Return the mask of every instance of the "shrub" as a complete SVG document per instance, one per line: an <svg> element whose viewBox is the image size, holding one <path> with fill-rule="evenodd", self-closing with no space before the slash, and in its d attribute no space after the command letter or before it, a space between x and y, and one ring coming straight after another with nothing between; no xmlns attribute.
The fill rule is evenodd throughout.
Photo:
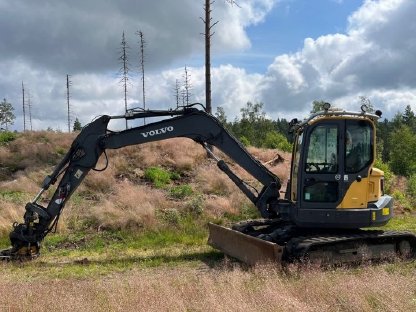
<svg viewBox="0 0 416 312"><path fill-rule="evenodd" d="M17 135L15 133L8 131L3 131L5 132L0 132L0 145L3 145L16 139Z"/></svg>
<svg viewBox="0 0 416 312"><path fill-rule="evenodd" d="M174 198L178 199L182 199L186 197L190 196L193 194L193 190L191 186L187 184L183 185L181 185L172 187L170 190L170 195Z"/></svg>
<svg viewBox="0 0 416 312"><path fill-rule="evenodd" d="M196 216L202 215L202 214L204 210L204 199L202 195L200 194L198 194L198 195L192 198L187 205L187 208L189 212L193 215L198 215Z"/></svg>
<svg viewBox="0 0 416 312"><path fill-rule="evenodd" d="M166 209L158 211L158 214L161 219L166 223L172 225L178 225L180 221L181 217L179 212L178 210L174 208L169 208L171 209Z"/></svg>
<svg viewBox="0 0 416 312"><path fill-rule="evenodd" d="M383 160L379 159L376 159L375 164L374 166L384 172L384 178L385 182L384 186L385 188L385 192L388 193L391 191L391 187L394 179L394 176L388 164L381 161Z"/></svg>
<svg viewBox="0 0 416 312"><path fill-rule="evenodd" d="M283 151L290 152L292 149L292 145L288 142L286 137L280 133L279 133L275 131L271 131L266 133L265 139L262 145L263 148L278 149Z"/></svg>
<svg viewBox="0 0 416 312"><path fill-rule="evenodd" d="M396 201L398 203L396 203L398 207L402 207L405 211L411 211L412 209L412 205L408 197L404 193L399 190L394 190L393 194L392 192L392 196Z"/></svg>
<svg viewBox="0 0 416 312"><path fill-rule="evenodd" d="M166 170L161 167L150 167L145 170L144 175L145 178L153 183L155 187L159 188L163 188L165 186L170 183L171 179L172 176L170 172Z"/></svg>
<svg viewBox="0 0 416 312"><path fill-rule="evenodd" d="M416 174L413 174L413 175L409 177L407 187L407 191L410 197L413 204L416 204Z"/></svg>

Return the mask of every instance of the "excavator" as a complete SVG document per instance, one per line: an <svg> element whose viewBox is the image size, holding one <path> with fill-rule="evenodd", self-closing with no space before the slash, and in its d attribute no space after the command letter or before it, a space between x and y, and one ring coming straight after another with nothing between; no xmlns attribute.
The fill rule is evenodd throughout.
<svg viewBox="0 0 416 312"><path fill-rule="evenodd" d="M242 144L213 116L194 104L173 110L153 110L131 109L123 115L98 117L82 129L61 161L44 180L38 193L31 202L26 204L22 223L15 222L10 235L11 247L0 252L1 260L31 260L40 254L41 243L48 234L55 230L64 206L90 170L97 170L96 165L102 154L108 165L107 150L178 137L186 137L200 144L217 163L219 170L226 174L257 208L261 218L234 224L230 227L209 223L209 244L230 256L250 265L268 261L279 263L290 263L298 261L321 261L325 263L348 263L366 260L378 260L390 257L412 258L416 250L416 235L405 231L387 231L367 228L384 226L393 216L393 198L384 193L384 172L374 167L376 147L376 122L381 116L381 111L371 112L363 104L360 113L331 108L330 103L325 103L323 110L312 114L304 120L293 119L290 124L294 137L290 176L285 193L281 190L282 184L281 180L248 152ZM256 179L262 187L258 190L236 175L227 163L215 155L211 146L217 148ZM108 128L109 121L118 119L135 120L153 117L158 121L120 131L113 131ZM45 191L57 183L56 189L46 205L39 204Z"/></svg>

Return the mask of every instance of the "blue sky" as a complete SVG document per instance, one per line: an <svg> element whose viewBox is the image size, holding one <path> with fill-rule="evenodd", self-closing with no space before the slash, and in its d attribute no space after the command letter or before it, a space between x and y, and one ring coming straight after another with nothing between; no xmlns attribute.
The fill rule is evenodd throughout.
<svg viewBox="0 0 416 312"><path fill-rule="evenodd" d="M245 68L249 72L265 72L268 66L272 63L274 58L278 55L286 53L293 53L303 48L304 38L317 38L322 35L333 33L345 33L348 23L348 17L362 5L363 0L346 0L342 1L330 0L285 0L280 3L277 3L268 14L265 21L251 26L246 29L248 35L251 41L251 48L243 53L239 52L234 54L221 56L213 56L213 65L217 66L224 63L228 63Z"/></svg>

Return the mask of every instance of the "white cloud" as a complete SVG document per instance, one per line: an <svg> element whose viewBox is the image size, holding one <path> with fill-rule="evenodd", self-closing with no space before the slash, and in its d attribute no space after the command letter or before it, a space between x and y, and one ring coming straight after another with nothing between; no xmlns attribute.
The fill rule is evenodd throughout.
<svg viewBox="0 0 416 312"><path fill-rule="evenodd" d="M303 49L295 54L278 56L269 67L262 84L263 96L267 109L276 113L284 111L290 112L301 111L307 112L311 106L311 101L323 99L334 102L344 107L352 106L359 107L358 96L363 95L368 97L378 106L388 112L403 110L405 106L409 104L415 106L414 96L416 88L416 65L413 60L416 53L416 46L414 36L416 28L416 21L412 15L416 10L416 1L404 0L389 0L371 1L367 0L360 9L349 18L348 30L346 34L333 34L322 36L316 39L306 38Z"/></svg>
<svg viewBox="0 0 416 312"><path fill-rule="evenodd" d="M17 118L14 128L22 130L21 81L25 82L26 88L31 90L33 109L33 124L35 129L51 127L66 129L66 117L65 80L66 74L72 74L71 102L73 117L78 117L84 124L97 114L118 114L123 108L123 98L116 74L120 65L117 61L122 33L125 30L130 48L130 59L133 76L137 74L137 37L133 34L139 29L144 31L146 43L146 89L149 108L168 108L173 102L173 88L175 80L182 77L182 69L171 69L172 64L186 64L187 60L198 57L202 66L203 62L203 24L199 17L203 15L203 1L186 0L176 1L161 0L155 1L138 1L134 2L126 0L105 2L94 0L85 1L75 0L70 2L51 0L28 1L18 0L14 1L0 0L0 32L2 39L0 46L0 67L2 74L0 78L0 94L15 105ZM249 47L250 41L245 31L246 27L261 22L277 0L249 0L241 3L239 7L227 5L224 0L215 2L212 7L213 21L220 20L216 26L213 47L220 52L238 51ZM194 100L203 101L203 77L202 68L194 68L193 82L195 90ZM134 106L141 98L138 85L139 78L135 76L130 91L129 103Z"/></svg>

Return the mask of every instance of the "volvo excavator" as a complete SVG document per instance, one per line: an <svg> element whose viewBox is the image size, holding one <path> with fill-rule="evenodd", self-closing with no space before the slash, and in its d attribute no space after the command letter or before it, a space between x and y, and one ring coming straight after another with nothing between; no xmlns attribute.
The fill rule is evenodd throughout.
<svg viewBox="0 0 416 312"><path fill-rule="evenodd" d="M379 260L389 256L408 258L414 257L416 247L416 236L410 232L386 231L367 228L384 226L393 216L393 198L384 193L384 173L375 167L376 122L381 115L380 110L370 114L364 105L359 113L332 108L326 103L323 110L312 114L305 120L292 120L290 124L294 139L290 176L285 193L281 189L281 180L248 152L240 142L213 116L194 104L174 110L150 110L132 109L123 115L99 117L83 128L61 161L44 180L39 192L32 201L26 204L22 223L15 222L10 234L11 248L0 251L0 257L4 260L22 260L33 259L39 255L41 244L47 234L55 229L65 205L90 170L96 170L97 161L103 155L108 163L107 150L178 137L186 137L198 143L216 160L219 170L226 174L257 208L261 218L235 224L229 227L209 223L209 244L228 255L251 265L266 261L285 263L308 260L332 263L347 263L365 260ZM244 169L261 184L261 190L256 190L234 173L228 164L213 153L210 146L216 147ZM111 131L108 127L109 121L118 119L134 120L155 117L157 121L121 131ZM56 189L46 206L39 203L46 190L57 183Z"/></svg>

